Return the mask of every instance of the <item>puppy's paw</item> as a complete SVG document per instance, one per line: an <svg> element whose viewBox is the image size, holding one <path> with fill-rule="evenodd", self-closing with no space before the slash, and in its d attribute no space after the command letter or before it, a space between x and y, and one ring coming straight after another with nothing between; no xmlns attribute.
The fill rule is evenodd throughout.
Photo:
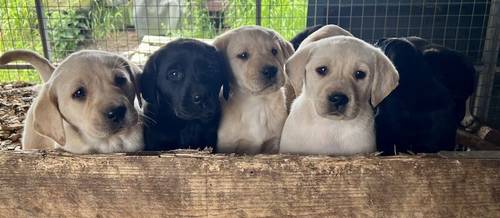
<svg viewBox="0 0 500 218"><path fill-rule="evenodd" d="M480 122L473 116L469 114L467 114L463 119L460 124L465 130L469 132L473 132L477 130L479 128L480 124Z"/></svg>

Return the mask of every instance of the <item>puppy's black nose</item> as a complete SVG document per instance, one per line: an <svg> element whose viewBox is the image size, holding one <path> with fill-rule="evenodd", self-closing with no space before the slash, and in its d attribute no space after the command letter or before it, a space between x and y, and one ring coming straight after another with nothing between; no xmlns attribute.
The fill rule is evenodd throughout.
<svg viewBox="0 0 500 218"><path fill-rule="evenodd" d="M117 106L119 107L114 107L110 109L112 110L107 111L105 115L107 119L113 122L119 122L123 120L125 116L127 109L125 106Z"/></svg>
<svg viewBox="0 0 500 218"><path fill-rule="evenodd" d="M263 76L268 79L272 79L272 78L276 77L278 71L277 67L273 66L265 66L263 70L262 71Z"/></svg>
<svg viewBox="0 0 500 218"><path fill-rule="evenodd" d="M349 99L345 94L341 93L335 93L328 96L328 100L336 106L338 107L341 106L346 105L348 103Z"/></svg>

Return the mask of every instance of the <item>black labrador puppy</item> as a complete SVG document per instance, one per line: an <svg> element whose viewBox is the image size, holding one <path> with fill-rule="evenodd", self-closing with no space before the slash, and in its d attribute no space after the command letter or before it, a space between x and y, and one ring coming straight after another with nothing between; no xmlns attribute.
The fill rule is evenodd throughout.
<svg viewBox="0 0 500 218"><path fill-rule="evenodd" d="M181 149L191 148L200 149L217 145L217 131L221 114L219 99L219 94L222 86L227 82L226 73L223 57L214 47L200 41L189 39L179 39L169 43L157 51L148 59L141 77L141 83L142 95L146 102L144 109L146 124L144 129L145 149L151 151ZM223 92L228 93L226 85Z"/></svg>
<svg viewBox="0 0 500 218"><path fill-rule="evenodd" d="M467 105L466 104L467 99L472 95L475 88L474 85L475 84L474 80L476 73L474 66L463 54L455 50L449 49L439 45L431 43L424 39L417 37L407 37L406 39L415 45L416 48L422 52L426 61L431 67L435 75L440 82L446 86L451 93L455 102L456 118L457 123L460 123L464 117Z"/></svg>
<svg viewBox="0 0 500 218"><path fill-rule="evenodd" d="M426 61L421 51L411 42L403 38L380 39L374 46L380 47L393 63L397 69L400 77L399 86L385 99L378 106L375 120L378 149L388 155L395 153L394 145L397 152L405 152L426 153L437 152L441 150L454 150L457 125L455 114L455 105L452 95L445 85L435 75L430 65Z"/></svg>

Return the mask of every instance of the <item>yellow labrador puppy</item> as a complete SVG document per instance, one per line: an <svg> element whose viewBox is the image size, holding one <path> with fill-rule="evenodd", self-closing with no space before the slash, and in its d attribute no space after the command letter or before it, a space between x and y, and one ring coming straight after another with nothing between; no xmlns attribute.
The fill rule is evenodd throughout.
<svg viewBox="0 0 500 218"><path fill-rule="evenodd" d="M278 153L281 133L287 114L283 87L286 81L284 70L284 65L286 61L294 52L292 45L283 39L279 34L272 30L256 26L246 26L237 29L231 30L216 38L214 42L215 47L223 53L227 61L230 74L230 92L227 100L222 100L223 115L218 132L218 138L217 151L227 153L244 153L248 154L265 153Z"/></svg>
<svg viewBox="0 0 500 218"><path fill-rule="evenodd" d="M286 65L286 71L290 78L294 89L302 91L295 93L301 93L293 103L290 114L286 121L281 139L280 153L321 154L350 155L360 153L375 152L374 108L398 85L399 75L391 62L380 50L361 40L350 36L334 36L311 42L301 47L288 61Z"/></svg>
<svg viewBox="0 0 500 218"><path fill-rule="evenodd" d="M54 71L48 80L43 85L38 96L34 101L28 112L25 124L22 142L23 149L61 149L69 152L81 154L90 153L130 152L138 151L143 148L143 134L141 121L139 113L134 104L136 95L140 103L139 92L136 81L136 76L140 71L137 67L118 55L100 51L85 50L72 54L61 63ZM44 64L44 60L35 57L27 58L19 56L10 59L15 60L22 59L39 66ZM45 74L49 73L45 70L41 75ZM51 68L45 66L46 70Z"/></svg>

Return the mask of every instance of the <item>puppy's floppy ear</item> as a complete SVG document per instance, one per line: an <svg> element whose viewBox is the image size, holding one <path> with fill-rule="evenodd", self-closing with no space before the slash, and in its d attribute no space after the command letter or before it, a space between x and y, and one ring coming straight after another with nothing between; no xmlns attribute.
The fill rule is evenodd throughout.
<svg viewBox="0 0 500 218"><path fill-rule="evenodd" d="M43 86L38 98L33 106L33 114L34 130L41 135L45 136L53 140L63 147L65 144L65 135L63 125L63 121L62 117L58 108L57 101L55 94L51 89L51 83L49 82Z"/></svg>
<svg viewBox="0 0 500 218"><path fill-rule="evenodd" d="M381 51L377 49L375 53L377 61L376 60L375 72L373 73L373 77L371 91L371 99L370 99L372 107L375 107L386 97L398 86L399 82L399 76L398 72L395 67L389 59Z"/></svg>
<svg viewBox="0 0 500 218"><path fill-rule="evenodd" d="M281 49L283 58L283 62L285 62L292 56L295 51L291 43L285 40L281 37L279 37L278 41Z"/></svg>
<svg viewBox="0 0 500 218"><path fill-rule="evenodd" d="M274 41L275 39L278 43L279 44L283 60L283 62L286 62L290 56L292 56L295 51L292 44L284 39L279 33L273 30L269 29L265 30L270 34L273 35Z"/></svg>
<svg viewBox="0 0 500 218"><path fill-rule="evenodd" d="M158 55L154 54L150 56L144 67L143 71L140 77L139 78L139 87L140 85L142 95L145 101L150 102L148 103L156 104L158 100L157 99L157 85L156 81L158 76L158 73L156 63L157 56Z"/></svg>
<svg viewBox="0 0 500 218"><path fill-rule="evenodd" d="M127 72L128 73L132 83L134 84L134 89L136 97L138 100L139 105L142 109L142 105L141 90L140 80L141 74L141 69L136 65L125 59L123 59L124 63L124 66Z"/></svg>
<svg viewBox="0 0 500 218"><path fill-rule="evenodd" d="M219 52L220 50L225 57L226 55L226 50L230 40L234 32L234 30L230 30L215 38L213 44Z"/></svg>
<svg viewBox="0 0 500 218"><path fill-rule="evenodd" d="M325 25L310 35L300 44L299 49L313 42L320 40L324 38L336 36L349 36L354 37L351 33L344 29L336 25Z"/></svg>
<svg viewBox="0 0 500 218"><path fill-rule="evenodd" d="M305 79L305 75L306 71L305 67L309 59L310 54L311 50L314 45L310 45L298 50L290 57L286 63L285 68L286 73L290 82L293 87L295 94L295 96L299 96Z"/></svg>

